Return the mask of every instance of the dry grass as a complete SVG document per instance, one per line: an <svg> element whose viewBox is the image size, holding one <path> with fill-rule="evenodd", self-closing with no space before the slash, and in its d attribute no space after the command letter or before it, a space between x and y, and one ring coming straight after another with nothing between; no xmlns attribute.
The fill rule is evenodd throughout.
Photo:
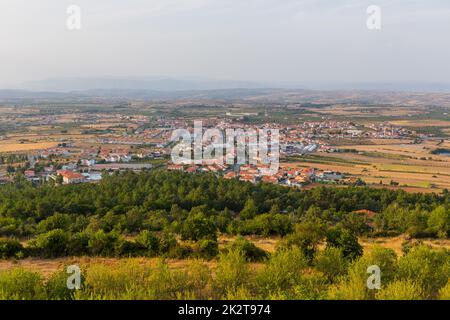
<svg viewBox="0 0 450 320"><path fill-rule="evenodd" d="M450 121L440 120L397 120L393 121L389 121L389 124L390 123L397 126L412 127L431 127L435 126L444 127L450 127Z"/></svg>
<svg viewBox="0 0 450 320"><path fill-rule="evenodd" d="M351 176L360 178L367 183L378 187L380 180L384 186L389 185L391 180L398 182L401 188L413 192L439 192L445 188L450 189L450 157L431 154L431 151L439 147L446 148L449 142L428 141L418 144L405 143L392 139L390 144L378 144L358 145L340 146L341 149L354 149L362 153L320 153L321 159L316 161L312 158L301 161L280 164L284 167L313 167L322 170L330 170L339 171Z"/></svg>
<svg viewBox="0 0 450 320"><path fill-rule="evenodd" d="M375 246L380 246L386 248L393 249L399 256L403 255L402 250L402 244L407 238L403 235L391 238L361 238L360 242L363 247L365 251L370 251ZM429 245L434 248L443 248L450 249L450 239L436 240L438 239L423 239L422 242L427 245Z"/></svg>
<svg viewBox="0 0 450 320"><path fill-rule="evenodd" d="M0 260L0 271L6 270L19 266L33 271L40 272L44 277L48 277L49 275L65 266L76 264L82 267L87 267L94 264L102 264L113 268L119 264L124 259L132 260L141 265L150 267L155 265L159 258L147 258L143 257L135 258L112 258L90 257L66 257L64 258L47 259L33 258L28 258L21 260ZM390 238L361 238L360 242L365 251L370 251L375 246L379 246L392 249L400 256L402 255L401 247L406 238L402 236ZM271 253L275 252L277 243L281 239L278 237L265 238L261 237L248 236L247 238L257 246ZM443 248L450 249L450 239L441 240L433 239L426 239L422 242L435 248ZM171 269L185 269L189 264L190 260L169 259L168 264ZM233 241L236 237L228 236L220 236L219 241L222 248L229 243ZM216 260L212 260L204 262L214 271L216 264ZM261 268L261 263L252 263L250 268L255 269Z"/></svg>
<svg viewBox="0 0 450 320"><path fill-rule="evenodd" d="M49 148L52 148L57 146L57 142L47 142L25 143L21 143L18 141L0 141L0 152L20 152L34 150L41 150Z"/></svg>

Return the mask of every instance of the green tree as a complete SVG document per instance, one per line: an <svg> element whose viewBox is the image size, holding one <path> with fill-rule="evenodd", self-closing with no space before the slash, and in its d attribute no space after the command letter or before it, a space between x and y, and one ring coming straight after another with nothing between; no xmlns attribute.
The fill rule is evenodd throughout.
<svg viewBox="0 0 450 320"><path fill-rule="evenodd" d="M46 233L41 234L37 237L35 239L31 240L29 245L32 250L39 255L46 258L51 258L64 256L68 254L67 250L70 239L70 234L61 229L56 229L50 231Z"/></svg>
<svg viewBox="0 0 450 320"><path fill-rule="evenodd" d="M22 245L18 240L14 239L8 239L0 238L0 259L5 259L22 256L24 253L24 249Z"/></svg>
<svg viewBox="0 0 450 320"><path fill-rule="evenodd" d="M390 283L394 279L397 266L396 255L394 251L390 249L375 247L375 248L358 259L352 261L348 269L348 272L346 276L341 278L339 282L329 288L329 298L332 299L355 300L363 300L374 299L375 297L376 290L367 288L367 281L369 276L368 272L368 268L375 265L379 267L381 271L381 282L382 288Z"/></svg>
<svg viewBox="0 0 450 320"><path fill-rule="evenodd" d="M430 213L428 220L428 225L432 232L434 232L441 238L445 238L449 235L450 231L450 210L446 210L444 206L439 206Z"/></svg>
<svg viewBox="0 0 450 320"><path fill-rule="evenodd" d="M245 205L243 209L241 210L240 215L241 219L251 219L255 217L257 213L257 208L253 199L251 198L249 198L245 203Z"/></svg>
<svg viewBox="0 0 450 320"><path fill-rule="evenodd" d="M440 250L432 249L424 245L411 248L407 254L399 259L398 266L398 278L401 279L414 281L424 289L424 298L432 298L437 296L439 290L446 285L450 271L450 265L449 254L444 250Z"/></svg>
<svg viewBox="0 0 450 320"><path fill-rule="evenodd" d="M283 241L281 245L288 246L286 247L296 246L300 248L305 256L310 260L312 259L316 251L319 244L321 243L325 236L325 225L320 219L316 218L312 218L295 225L293 233L286 236Z"/></svg>
<svg viewBox="0 0 450 320"><path fill-rule="evenodd" d="M340 248L345 258L352 260L357 258L361 256L363 252L363 248L359 243L357 238L350 230L341 228L331 228L327 233L326 239L327 247L331 247Z"/></svg>
<svg viewBox="0 0 450 320"><path fill-rule="evenodd" d="M202 239L210 239L215 240L217 236L216 235L216 228L214 223L202 212L194 213L196 212L190 212L187 218L183 224L181 231L181 236L183 240L192 240L196 241Z"/></svg>
<svg viewBox="0 0 450 320"><path fill-rule="evenodd" d="M266 252L262 249L258 247L252 242L248 240L241 236L238 236L234 242L229 245L226 249L229 250L237 250L243 253L247 260L252 262L261 261L267 258L268 256L267 252Z"/></svg>
<svg viewBox="0 0 450 320"><path fill-rule="evenodd" d="M140 245L143 250L145 255L152 256L154 256L158 254L160 249L160 240L151 232L147 230L143 230L136 238L136 242Z"/></svg>
<svg viewBox="0 0 450 320"><path fill-rule="evenodd" d="M321 272L326 276L328 280L332 282L340 276L344 275L347 271L348 263L343 254L340 248L329 247L324 250L320 252L316 255L314 264L316 269Z"/></svg>
<svg viewBox="0 0 450 320"><path fill-rule="evenodd" d="M216 274L213 285L219 297L222 297L236 292L248 284L250 275L250 271L246 262L246 259L243 253L237 250L232 250L220 254L217 264L216 270Z"/></svg>

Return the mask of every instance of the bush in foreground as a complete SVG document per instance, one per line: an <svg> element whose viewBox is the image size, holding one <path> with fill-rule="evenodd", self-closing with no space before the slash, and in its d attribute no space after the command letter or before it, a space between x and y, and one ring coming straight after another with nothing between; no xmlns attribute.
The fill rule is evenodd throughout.
<svg viewBox="0 0 450 320"><path fill-rule="evenodd" d="M18 240L6 238L2 238L4 239L0 239L0 259L18 258L23 256L24 254L24 249L22 245Z"/></svg>

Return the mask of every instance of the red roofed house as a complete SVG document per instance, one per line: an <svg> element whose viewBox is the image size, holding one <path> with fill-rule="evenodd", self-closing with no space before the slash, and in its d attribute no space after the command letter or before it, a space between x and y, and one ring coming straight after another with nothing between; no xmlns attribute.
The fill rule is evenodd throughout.
<svg viewBox="0 0 450 320"><path fill-rule="evenodd" d="M183 165L175 164L168 164L167 167L168 170L173 171L184 171L184 169Z"/></svg>
<svg viewBox="0 0 450 320"><path fill-rule="evenodd" d="M58 169L57 174L62 176L63 178L63 183L66 184L70 184L81 183L85 181L85 177L79 173L68 170L59 170Z"/></svg>
<svg viewBox="0 0 450 320"><path fill-rule="evenodd" d="M225 179L233 179L237 177L237 174L235 172L231 171L229 172L227 172L224 176Z"/></svg>
<svg viewBox="0 0 450 320"><path fill-rule="evenodd" d="M263 181L261 182L268 183L277 184L278 182L278 178L276 176L272 176L266 175L268 176L263 176L261 180Z"/></svg>
<svg viewBox="0 0 450 320"><path fill-rule="evenodd" d="M191 166L187 168L186 167L185 172L190 173L196 173L198 171L198 167L196 166Z"/></svg>
<svg viewBox="0 0 450 320"><path fill-rule="evenodd" d="M24 171L24 174L26 178L31 178L36 176L35 171L33 170L28 170Z"/></svg>
<svg viewBox="0 0 450 320"><path fill-rule="evenodd" d="M303 175L309 178L310 177L313 175L314 175L314 168L304 168L302 171L302 175Z"/></svg>

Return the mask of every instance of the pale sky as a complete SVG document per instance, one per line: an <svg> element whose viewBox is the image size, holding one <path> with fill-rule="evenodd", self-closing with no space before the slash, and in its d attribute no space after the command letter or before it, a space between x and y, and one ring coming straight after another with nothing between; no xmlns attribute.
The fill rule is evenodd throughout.
<svg viewBox="0 0 450 320"><path fill-rule="evenodd" d="M0 87L13 86L24 81L60 77L119 77L135 76L203 77L215 79L281 82L370 82L403 81L450 82L450 0L206 0L0 0ZM369 5L379 5L382 11L381 31L368 30L366 26L367 15L366 10ZM81 31L68 31L66 25L67 7L73 4L81 7Z"/></svg>

